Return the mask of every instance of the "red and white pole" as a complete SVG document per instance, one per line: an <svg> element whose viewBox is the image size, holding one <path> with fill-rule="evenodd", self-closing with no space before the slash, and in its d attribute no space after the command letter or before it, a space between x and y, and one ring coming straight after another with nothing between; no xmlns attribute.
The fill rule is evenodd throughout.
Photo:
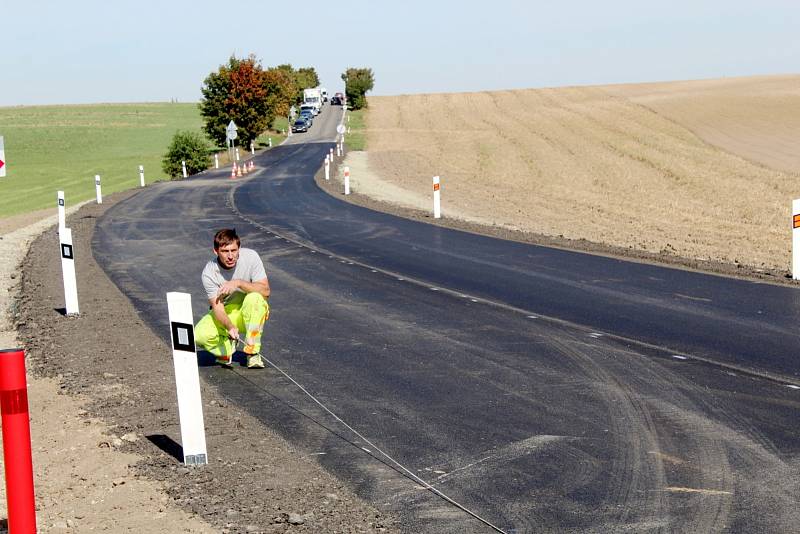
<svg viewBox="0 0 800 534"><path fill-rule="evenodd" d="M20 349L0 350L0 410L2 414L2 430L8 513L8 532L36 534L36 520L31 445L24 352Z"/></svg>
<svg viewBox="0 0 800 534"><path fill-rule="evenodd" d="M349 196L350 192L350 171L348 166L344 166L344 194Z"/></svg>
<svg viewBox="0 0 800 534"><path fill-rule="evenodd" d="M440 176L433 176L433 200L434 218L441 218L441 213L440 190Z"/></svg>
<svg viewBox="0 0 800 534"><path fill-rule="evenodd" d="M794 280L800 280L800 199L795 199L792 203L793 224L792 237L792 276Z"/></svg>

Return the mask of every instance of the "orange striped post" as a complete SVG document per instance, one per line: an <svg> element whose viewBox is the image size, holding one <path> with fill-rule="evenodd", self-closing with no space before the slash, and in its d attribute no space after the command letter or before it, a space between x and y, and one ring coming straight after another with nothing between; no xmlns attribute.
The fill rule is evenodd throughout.
<svg viewBox="0 0 800 534"><path fill-rule="evenodd" d="M800 280L800 199L794 199L792 205L793 220L792 241L792 278L795 280Z"/></svg>
<svg viewBox="0 0 800 534"><path fill-rule="evenodd" d="M433 176L433 190L434 218L441 218L441 213L440 190L440 176Z"/></svg>
<svg viewBox="0 0 800 534"><path fill-rule="evenodd" d="M2 430L9 532L24 534L36 534L36 520L31 445L29 415L24 353L21 349L0 350L0 410L2 417Z"/></svg>

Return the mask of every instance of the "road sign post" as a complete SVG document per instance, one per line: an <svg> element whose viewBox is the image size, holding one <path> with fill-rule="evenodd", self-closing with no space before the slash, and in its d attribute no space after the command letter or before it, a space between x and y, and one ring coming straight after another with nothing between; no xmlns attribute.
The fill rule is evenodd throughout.
<svg viewBox="0 0 800 534"><path fill-rule="evenodd" d="M228 125L226 129L226 137L228 141L229 155L229 160L234 161L234 156L233 151L235 144L235 140L238 136L237 132L238 128L233 120L231 120ZM238 160L238 157L235 159Z"/></svg>
<svg viewBox="0 0 800 534"><path fill-rule="evenodd" d="M208 463L197 357L194 339L193 319L190 293L170 292L166 294L171 331L171 335L178 404L181 438L184 460L185 465L203 465Z"/></svg>
<svg viewBox="0 0 800 534"><path fill-rule="evenodd" d="M59 232L66 227L65 222L65 196L64 191L57 191L58 221L58 228Z"/></svg>
<svg viewBox="0 0 800 534"><path fill-rule="evenodd" d="M800 199L795 199L792 203L793 224L792 237L792 276L794 280L800 280Z"/></svg>
<svg viewBox="0 0 800 534"><path fill-rule="evenodd" d="M66 227L59 230L59 237L62 262L62 271L65 301L65 312L67 316L75 316L79 315L79 309L74 259L73 242L71 229Z"/></svg>
<svg viewBox="0 0 800 534"><path fill-rule="evenodd" d="M102 199L101 180L100 175L95 175L96 195L96 200L97 204L102 204Z"/></svg>
<svg viewBox="0 0 800 534"><path fill-rule="evenodd" d="M438 219L441 218L441 213L440 190L440 176L433 176L433 194L434 214L434 218Z"/></svg>

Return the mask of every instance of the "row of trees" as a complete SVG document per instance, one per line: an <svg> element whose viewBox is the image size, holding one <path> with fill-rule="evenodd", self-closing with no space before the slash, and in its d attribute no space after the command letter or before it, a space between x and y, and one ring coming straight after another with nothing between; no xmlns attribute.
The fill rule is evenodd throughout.
<svg viewBox="0 0 800 534"><path fill-rule="evenodd" d="M219 146L226 146L226 126L232 119L237 124L238 143L245 147L273 124L275 117L288 115L291 106L302 101L304 89L319 86L319 78L313 66L295 70L289 63L265 69L253 54L244 59L230 57L227 64L221 65L218 70L208 75L201 89L203 97L200 103L200 110L205 122L205 130L210 139Z"/></svg>
<svg viewBox="0 0 800 534"><path fill-rule="evenodd" d="M276 117L288 115L292 105L303 103L303 89L319 86L320 80L313 66L296 69L288 63L264 69L258 59L252 54L246 58L230 57L228 61L206 77L201 90L203 97L199 105L205 123L204 130L208 138L219 147L226 146L226 127L232 119L237 125L237 144L246 147L271 126ZM165 172L174 178L182 174L182 162L186 160L187 172L194 174L209 167L211 148L205 138L198 132L177 132L161 165ZM367 107L366 93L374 87L374 76L372 70L367 68L349 68L341 76L345 83L345 91L348 105L354 110Z"/></svg>

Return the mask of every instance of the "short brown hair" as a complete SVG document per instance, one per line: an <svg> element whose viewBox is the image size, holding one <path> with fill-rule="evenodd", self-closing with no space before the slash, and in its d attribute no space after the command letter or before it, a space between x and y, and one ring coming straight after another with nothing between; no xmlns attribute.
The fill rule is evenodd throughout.
<svg viewBox="0 0 800 534"><path fill-rule="evenodd" d="M235 242L237 246L240 246L240 239L237 234L235 229L230 229L226 228L220 230L215 234L214 239L214 250L218 250L223 247Z"/></svg>

